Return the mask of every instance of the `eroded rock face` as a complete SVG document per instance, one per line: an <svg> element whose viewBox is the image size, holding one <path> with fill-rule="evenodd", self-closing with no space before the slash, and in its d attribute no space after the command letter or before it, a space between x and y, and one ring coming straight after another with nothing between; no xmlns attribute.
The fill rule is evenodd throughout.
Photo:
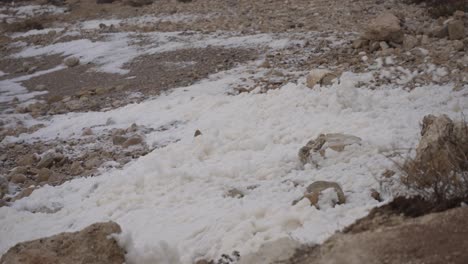
<svg viewBox="0 0 468 264"><path fill-rule="evenodd" d="M315 163L310 157L312 153L316 152L323 156L325 155L325 151L329 148L335 151L339 152L343 151L345 147L354 144L360 144L361 138L351 135L336 133L331 133L329 134L321 134L315 139L310 141L303 147L299 151L298 155L300 160L303 164L311 162Z"/></svg>
<svg viewBox="0 0 468 264"><path fill-rule="evenodd" d="M97 223L89 226L81 231L72 233L63 233L46 238L20 243L9 249L0 259L0 263L17 264L59 263L76 264L119 264L125 262L124 254L124 250L120 248L114 238L108 237L112 234L120 233L121 229L119 225L113 222Z"/></svg>
<svg viewBox="0 0 468 264"><path fill-rule="evenodd" d="M383 13L378 16L370 22L368 27L364 35L365 39L376 41L391 41L397 43L402 43L403 39L403 33L400 25L400 21L398 17L397 17L391 13Z"/></svg>

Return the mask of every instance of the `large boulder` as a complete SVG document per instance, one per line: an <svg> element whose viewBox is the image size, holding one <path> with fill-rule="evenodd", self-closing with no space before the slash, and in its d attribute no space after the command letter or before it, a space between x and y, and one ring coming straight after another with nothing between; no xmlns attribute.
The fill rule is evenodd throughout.
<svg viewBox="0 0 468 264"><path fill-rule="evenodd" d="M463 122L455 123L448 116L442 115L437 117L433 115L428 115L423 118L423 122L420 141L416 149L416 156L414 161L422 166L432 164L432 167L440 173L447 175L452 171L454 167L464 167L466 162L466 154L468 154L468 128ZM459 159L456 157L465 157L465 159Z"/></svg>
<svg viewBox="0 0 468 264"><path fill-rule="evenodd" d="M345 147L354 144L360 144L361 140L360 138L352 135L343 134L339 133L330 133L328 134L321 134L315 139L310 141L303 147L299 151L298 155L300 160L303 164L311 162L315 164L315 163L311 158L311 154L315 153L319 153L323 156L325 155L325 151L329 148L335 151L339 152L343 151Z"/></svg>
<svg viewBox="0 0 468 264"><path fill-rule="evenodd" d="M367 27L363 37L366 39L374 41L389 41L397 43L403 43L403 32L400 25L400 21L398 17L397 17L391 13L383 13L378 16L369 22L369 26Z"/></svg>
<svg viewBox="0 0 468 264"><path fill-rule="evenodd" d="M116 240L109 235L120 233L121 229L119 225L113 222L106 223L97 223L89 226L81 231L72 233L61 233L57 235L26 242L20 243L9 249L0 259L0 263L17 264L60 263L73 264L120 264L125 262L125 251L119 247Z"/></svg>
<svg viewBox="0 0 468 264"><path fill-rule="evenodd" d="M468 207L463 207L439 213L431 214L413 219L394 220L385 225L381 224L358 233L337 233L320 246L313 247L309 250L304 250L294 259L286 263L307 264L311 263L318 264L356 264L360 263L375 264L385 263L389 264L412 263L416 264L429 263L450 263L459 264L466 263L468 259L468 239L468 226L466 222L468 215ZM369 221L379 223L378 218Z"/></svg>

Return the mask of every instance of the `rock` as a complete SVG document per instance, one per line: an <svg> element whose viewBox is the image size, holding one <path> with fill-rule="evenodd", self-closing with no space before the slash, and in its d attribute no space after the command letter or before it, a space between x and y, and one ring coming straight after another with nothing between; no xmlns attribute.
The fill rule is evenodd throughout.
<svg viewBox="0 0 468 264"><path fill-rule="evenodd" d="M43 168L49 168L53 165L54 161L56 158L56 153L54 152L48 152L42 156L39 162L36 167L40 169Z"/></svg>
<svg viewBox="0 0 468 264"><path fill-rule="evenodd" d="M438 26L434 26L430 31L430 35L437 38L444 38L448 36L448 26L446 25L436 25Z"/></svg>
<svg viewBox="0 0 468 264"><path fill-rule="evenodd" d="M194 134L194 137L197 137L202 135L201 131L197 129Z"/></svg>
<svg viewBox="0 0 468 264"><path fill-rule="evenodd" d="M84 172L84 170L79 161L74 161L70 167L70 174L74 176L79 175Z"/></svg>
<svg viewBox="0 0 468 264"><path fill-rule="evenodd" d="M464 44L463 42L459 40L455 40L454 42L453 40L453 47L455 51L464 51Z"/></svg>
<svg viewBox="0 0 468 264"><path fill-rule="evenodd" d="M368 45L369 44L369 40L364 39L360 38L355 40L354 40L352 44L352 46L354 49L358 49L363 48L363 47Z"/></svg>
<svg viewBox="0 0 468 264"><path fill-rule="evenodd" d="M465 32L464 25L463 21L459 20L452 20L447 23L448 35L450 40L460 40L464 38L465 36Z"/></svg>
<svg viewBox="0 0 468 264"><path fill-rule="evenodd" d="M148 5L151 5L153 2L153 0L127 0L123 3L125 4L134 7L140 7Z"/></svg>
<svg viewBox="0 0 468 264"><path fill-rule="evenodd" d="M36 179L39 183L46 182L47 182L52 174L52 171L46 168L41 168L43 169L40 169L38 174L36 175Z"/></svg>
<svg viewBox="0 0 468 264"><path fill-rule="evenodd" d="M122 145L127 139L127 137L119 135L120 134L116 134L112 136L112 141L114 145Z"/></svg>
<svg viewBox="0 0 468 264"><path fill-rule="evenodd" d="M35 189L35 187L29 187L25 189L24 189L18 194L14 197L13 198L11 201L14 202L23 198L27 197L31 195ZM1 260L0 263L3 263Z"/></svg>
<svg viewBox="0 0 468 264"><path fill-rule="evenodd" d="M461 122L455 124L447 115L442 115L437 117L433 115L428 115L423 118L423 122L420 141L416 149L416 154L415 159L405 165L410 173L417 175L421 173L425 175L451 175L454 169L459 168L464 168L466 156L468 152L468 134L466 125ZM426 185L431 182L413 176L415 181L422 180L416 184Z"/></svg>
<svg viewBox="0 0 468 264"><path fill-rule="evenodd" d="M4 195L8 194L8 181L2 176L0 176L0 199L4 197Z"/></svg>
<svg viewBox="0 0 468 264"><path fill-rule="evenodd" d="M23 174L15 174L10 177L10 182L17 184L21 184L25 182L27 179L27 177Z"/></svg>
<svg viewBox="0 0 468 264"><path fill-rule="evenodd" d="M238 189L236 188L231 188L233 189L229 189L225 195L225 197L236 198L242 198L244 197L244 193Z"/></svg>
<svg viewBox="0 0 468 264"><path fill-rule="evenodd" d="M66 107L71 111L76 111L82 108L83 104L80 100L75 100L77 99L73 100L72 100L66 103Z"/></svg>
<svg viewBox="0 0 468 264"><path fill-rule="evenodd" d="M61 233L57 235L49 237L20 243L9 249L1 258L0 263L19 263L26 264L45 263L90 264L113 264L125 262L125 251L119 247L117 241L110 235L121 233L121 229L119 225L113 222L97 223L87 227L79 232L69 233Z"/></svg>
<svg viewBox="0 0 468 264"><path fill-rule="evenodd" d="M371 21L370 20L369 25L364 34L364 38L369 40L378 41L391 41L397 43L402 43L403 39L403 34L402 30L400 26L400 20L394 15L390 13L383 13Z"/></svg>
<svg viewBox="0 0 468 264"><path fill-rule="evenodd" d="M465 16L465 12L461 10L456 10L458 11L455 11L453 15L454 19L459 20L463 20L464 16Z"/></svg>
<svg viewBox="0 0 468 264"><path fill-rule="evenodd" d="M371 189L370 192L371 197L379 202L383 201L382 200L380 194L377 190L373 189Z"/></svg>
<svg viewBox="0 0 468 264"><path fill-rule="evenodd" d="M426 45L430 43L430 40L428 36L427 35L423 35L421 39L421 44Z"/></svg>
<svg viewBox="0 0 468 264"><path fill-rule="evenodd" d="M124 142L123 142L122 146L125 148L127 148L131 146L141 144L143 142L143 138L140 136L136 135L129 138Z"/></svg>
<svg viewBox="0 0 468 264"><path fill-rule="evenodd" d="M386 43L388 42L382 41L378 43L380 44L379 45L381 49L382 50L386 50L390 48L390 46Z"/></svg>
<svg viewBox="0 0 468 264"><path fill-rule="evenodd" d="M64 64L69 67L73 67L77 66L80 62L79 58L75 57L69 57L64 60Z"/></svg>
<svg viewBox="0 0 468 264"><path fill-rule="evenodd" d="M319 203L320 201L321 195L325 190L329 189L333 189L336 194L337 198L336 200L332 200L332 206L335 206L337 204L343 204L347 201L346 200L344 193L341 187L338 183L334 182L322 181L316 181L308 186L304 195L305 198L309 199L309 200L313 206L314 206L318 209L320 209Z"/></svg>
<svg viewBox="0 0 468 264"><path fill-rule="evenodd" d="M414 48L418 45L418 41L419 42L417 38L411 35L405 35L403 41L403 48L406 50L410 50Z"/></svg>
<svg viewBox="0 0 468 264"><path fill-rule="evenodd" d="M311 71L310 71L306 78L306 83L308 88L314 88L314 86L318 84L321 86L327 85L331 85L332 84L332 80L338 78L335 74L328 70L324 69L315 69Z"/></svg>
<svg viewBox="0 0 468 264"><path fill-rule="evenodd" d="M96 0L96 4L110 4L114 2L116 0Z"/></svg>
<svg viewBox="0 0 468 264"><path fill-rule="evenodd" d="M82 136L89 136L94 134L91 128L84 128L82 131Z"/></svg>
<svg viewBox="0 0 468 264"><path fill-rule="evenodd" d="M103 95L109 93L112 89L112 87L100 87L95 90L96 95Z"/></svg>
<svg viewBox="0 0 468 264"><path fill-rule="evenodd" d="M36 161L36 158L34 154L27 154L20 157L16 160L16 164L19 166L29 166L33 165Z"/></svg>
<svg viewBox="0 0 468 264"><path fill-rule="evenodd" d="M50 104L58 102L62 100L64 98L60 95L51 95L53 96L48 96L47 99L47 103Z"/></svg>
<svg viewBox="0 0 468 264"><path fill-rule="evenodd" d="M343 134L335 133L328 134L321 134L315 139L310 141L303 147L299 151L299 158L303 164L310 162L310 156L313 152L317 152L324 156L326 149L330 148L331 149L339 152L343 151L345 147L354 144L360 144L361 140L360 138L352 135Z"/></svg>
<svg viewBox="0 0 468 264"><path fill-rule="evenodd" d="M101 163L101 159L98 157L94 157L89 159L84 162L84 167L87 169L93 169L98 167Z"/></svg>
<svg viewBox="0 0 468 264"><path fill-rule="evenodd" d="M347 232L339 232L319 246L314 247L307 251L301 261L292 263L304 264L308 263L321 264L363 263L370 264L428 263L465 263L468 258L468 242L466 238L468 234L468 226L466 222L468 215L468 208L460 207L439 213L435 213L415 218L410 217L401 220L392 215L392 221L387 220L388 223L378 224L382 213L368 215L374 218L367 221L375 224L374 228L371 223L363 231Z"/></svg>

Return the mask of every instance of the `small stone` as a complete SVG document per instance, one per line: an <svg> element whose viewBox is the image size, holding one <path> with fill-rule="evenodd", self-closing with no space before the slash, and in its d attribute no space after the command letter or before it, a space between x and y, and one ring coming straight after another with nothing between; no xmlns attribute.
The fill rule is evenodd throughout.
<svg viewBox="0 0 468 264"><path fill-rule="evenodd" d="M80 60L76 57L69 57L64 60L64 64L69 67L73 67L77 66L80 62Z"/></svg>
<svg viewBox="0 0 468 264"><path fill-rule="evenodd" d="M41 169L42 168L50 168L53 164L56 157L56 153L54 152L49 152L42 156L38 164L37 163L37 168Z"/></svg>
<svg viewBox="0 0 468 264"><path fill-rule="evenodd" d="M370 192L372 198L380 202L382 201L380 194L377 190L373 189L371 189Z"/></svg>
<svg viewBox="0 0 468 264"><path fill-rule="evenodd" d="M108 118L106 121L106 125L114 125L116 123L112 118Z"/></svg>
<svg viewBox="0 0 468 264"><path fill-rule="evenodd" d="M306 84L308 88L314 88L318 83L320 86L327 85L331 85L333 80L337 78L337 75L336 75L330 71L325 69L315 69L311 71L310 71L306 78Z"/></svg>
<svg viewBox="0 0 468 264"><path fill-rule="evenodd" d="M35 189L35 187L29 187L25 189L24 189L12 199L12 202L14 202L23 198L27 197L31 195Z"/></svg>
<svg viewBox="0 0 468 264"><path fill-rule="evenodd" d="M110 87L100 87L96 89L95 92L98 95L102 95L106 94L110 92L112 88Z"/></svg>
<svg viewBox="0 0 468 264"><path fill-rule="evenodd" d="M72 100L66 103L66 106L69 110L74 111L78 110L82 108L83 104L80 100L75 100L77 99L73 100Z"/></svg>
<svg viewBox="0 0 468 264"><path fill-rule="evenodd" d="M91 128L87 127L89 128L84 128L82 131L82 136L89 136L94 134Z"/></svg>
<svg viewBox="0 0 468 264"><path fill-rule="evenodd" d="M260 67L265 68L271 68L271 66L268 60L264 60L260 66Z"/></svg>
<svg viewBox="0 0 468 264"><path fill-rule="evenodd" d="M243 192L236 188L231 188L233 189L229 189L225 195L225 197L236 198L243 198L244 196Z"/></svg>
<svg viewBox="0 0 468 264"><path fill-rule="evenodd" d="M36 85L34 88L35 91L39 91L46 90L46 86L42 84L38 84L40 85Z"/></svg>
<svg viewBox="0 0 468 264"><path fill-rule="evenodd" d="M363 48L363 47L368 45L369 44L369 40L364 39L360 38L355 40L354 39L352 46L354 49L358 49Z"/></svg>
<svg viewBox="0 0 468 264"><path fill-rule="evenodd" d="M17 184L20 184L24 183L27 179L27 177L23 174L14 174L12 177L11 175L10 182Z"/></svg>
<svg viewBox="0 0 468 264"><path fill-rule="evenodd" d="M464 44L463 42L459 40L455 40L454 42L453 40L453 47L455 51L464 51Z"/></svg>
<svg viewBox="0 0 468 264"><path fill-rule="evenodd" d="M406 50L410 50L414 48L418 45L418 41L419 42L417 38L411 35L405 35L403 42L403 48Z"/></svg>
<svg viewBox="0 0 468 264"><path fill-rule="evenodd" d="M85 161L84 166L87 169L92 169L97 167L101 164L101 160L97 157L94 157Z"/></svg>
<svg viewBox="0 0 468 264"><path fill-rule="evenodd" d="M356 144L360 144L361 138L351 135L336 133L332 133L328 134L321 134L315 139L310 141L303 147L299 151L298 156L302 163L308 163L310 160L310 155L313 153L319 153L323 156L325 155L325 151L329 148L335 151L340 152L344 150L346 146Z"/></svg>
<svg viewBox="0 0 468 264"><path fill-rule="evenodd" d="M449 39L452 40L460 40L464 38L465 36L464 28L464 24L463 21L459 20L452 20L447 23L448 33Z"/></svg>
<svg viewBox="0 0 468 264"><path fill-rule="evenodd" d="M42 182L47 182L52 174L52 171L46 168L41 168L43 169L40 169L38 174L36 176L37 181L41 183Z"/></svg>
<svg viewBox="0 0 468 264"><path fill-rule="evenodd" d="M116 134L112 136L112 141L114 145L122 145L127 139L127 137L122 136L118 134Z"/></svg>
<svg viewBox="0 0 468 264"><path fill-rule="evenodd" d="M429 36L425 35L423 35L421 39L421 44L426 45L430 43L430 41Z"/></svg>
<svg viewBox="0 0 468 264"><path fill-rule="evenodd" d="M17 159L16 164L19 166L29 166L33 165L36 161L36 157L32 154L26 154Z"/></svg>
<svg viewBox="0 0 468 264"><path fill-rule="evenodd" d="M70 167L70 174L74 176L79 175L82 173L83 173L84 170L79 161L74 161Z"/></svg>
<svg viewBox="0 0 468 264"><path fill-rule="evenodd" d="M390 48L390 46L386 43L388 42L382 41L379 43L379 45L382 50L386 50Z"/></svg>
<svg viewBox="0 0 468 264"><path fill-rule="evenodd" d="M143 141L142 137L138 136L133 136L129 138L121 145L125 148L127 148L131 146L141 144Z"/></svg>
<svg viewBox="0 0 468 264"><path fill-rule="evenodd" d="M58 95L52 95L47 98L47 103L50 104L61 101L63 98L62 96Z"/></svg>
<svg viewBox="0 0 468 264"><path fill-rule="evenodd" d="M202 135L201 131L197 129L194 134L194 137L201 136Z"/></svg>

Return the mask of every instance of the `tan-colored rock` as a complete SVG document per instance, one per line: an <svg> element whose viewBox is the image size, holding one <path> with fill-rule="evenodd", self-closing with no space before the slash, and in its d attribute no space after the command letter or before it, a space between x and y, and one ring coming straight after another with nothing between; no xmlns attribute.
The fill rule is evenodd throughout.
<svg viewBox="0 0 468 264"><path fill-rule="evenodd" d="M61 233L57 235L26 242L20 243L9 249L1 258L0 263L19 264L57 263L76 264L120 264L125 262L125 251L119 247L117 241L110 235L121 233L121 229L119 225L113 222L96 223L78 232L70 233Z"/></svg>
<svg viewBox="0 0 468 264"><path fill-rule="evenodd" d="M84 128L82 131L82 136L89 136L94 134L92 129L90 128Z"/></svg>
<svg viewBox="0 0 468 264"><path fill-rule="evenodd" d="M338 200L334 201L330 201L333 203L333 206L337 204L343 204L346 202L346 198L343 191L341 187L338 183L334 182L324 181L316 181L308 186L304 195L305 198L309 199L312 205L319 209L319 202L320 196L325 190L329 189L333 189L336 193Z"/></svg>
<svg viewBox="0 0 468 264"><path fill-rule="evenodd" d="M32 154L27 154L22 156L17 159L16 164L19 166L30 166L34 164L35 164L36 160L35 156Z"/></svg>
<svg viewBox="0 0 468 264"><path fill-rule="evenodd" d="M131 146L142 144L143 140L144 139L140 136L136 135L127 139L122 145L125 148L127 148Z"/></svg>
<svg viewBox="0 0 468 264"><path fill-rule="evenodd" d="M462 20L451 20L453 21L449 21L447 24L448 35L450 40L460 40L464 38L465 36L465 31L464 24Z"/></svg>
<svg viewBox="0 0 468 264"><path fill-rule="evenodd" d="M418 45L419 42L417 38L411 35L405 35L403 41L403 48L406 50L410 50L414 48Z"/></svg>
<svg viewBox="0 0 468 264"><path fill-rule="evenodd" d="M306 163L310 162L310 157L311 153L315 152L319 153L323 156L325 155L325 151L329 148L335 151L341 152L346 148L344 147L354 144L360 144L361 140L360 138L355 136L351 135L336 133L331 133L329 134L321 134L315 139L310 141L303 147L299 151L298 156L302 163Z"/></svg>
<svg viewBox="0 0 468 264"><path fill-rule="evenodd" d="M79 175L84 172L84 170L79 161L74 161L70 167L70 174L74 176Z"/></svg>
<svg viewBox="0 0 468 264"><path fill-rule="evenodd" d="M23 174L15 174L10 177L10 182L17 184L21 184L25 182L27 179L27 177Z"/></svg>
<svg viewBox="0 0 468 264"><path fill-rule="evenodd" d="M399 18L394 15L390 13L383 13L378 16L368 23L368 26L364 34L364 38L369 40L378 41L391 41L397 43L402 43L403 39L403 33L400 24Z"/></svg>
<svg viewBox="0 0 468 264"><path fill-rule="evenodd" d="M308 88L314 88L314 86L318 84L318 85L323 86L331 85L333 80L337 78L338 76L332 72L328 70L324 69L315 69L311 71L310 71L306 78L306 84Z"/></svg>
<svg viewBox="0 0 468 264"><path fill-rule="evenodd" d="M39 171L39 172L36 177L37 181L41 183L42 182L47 182L52 174L52 171L46 168L41 168Z"/></svg>
<svg viewBox="0 0 468 264"><path fill-rule="evenodd" d="M120 134L116 134L112 136L112 141L114 145L122 145L128 138L124 136L118 135Z"/></svg>
<svg viewBox="0 0 468 264"><path fill-rule="evenodd" d="M78 65L79 65L80 61L79 58L75 57L69 57L64 60L64 64L69 67L74 67Z"/></svg>

